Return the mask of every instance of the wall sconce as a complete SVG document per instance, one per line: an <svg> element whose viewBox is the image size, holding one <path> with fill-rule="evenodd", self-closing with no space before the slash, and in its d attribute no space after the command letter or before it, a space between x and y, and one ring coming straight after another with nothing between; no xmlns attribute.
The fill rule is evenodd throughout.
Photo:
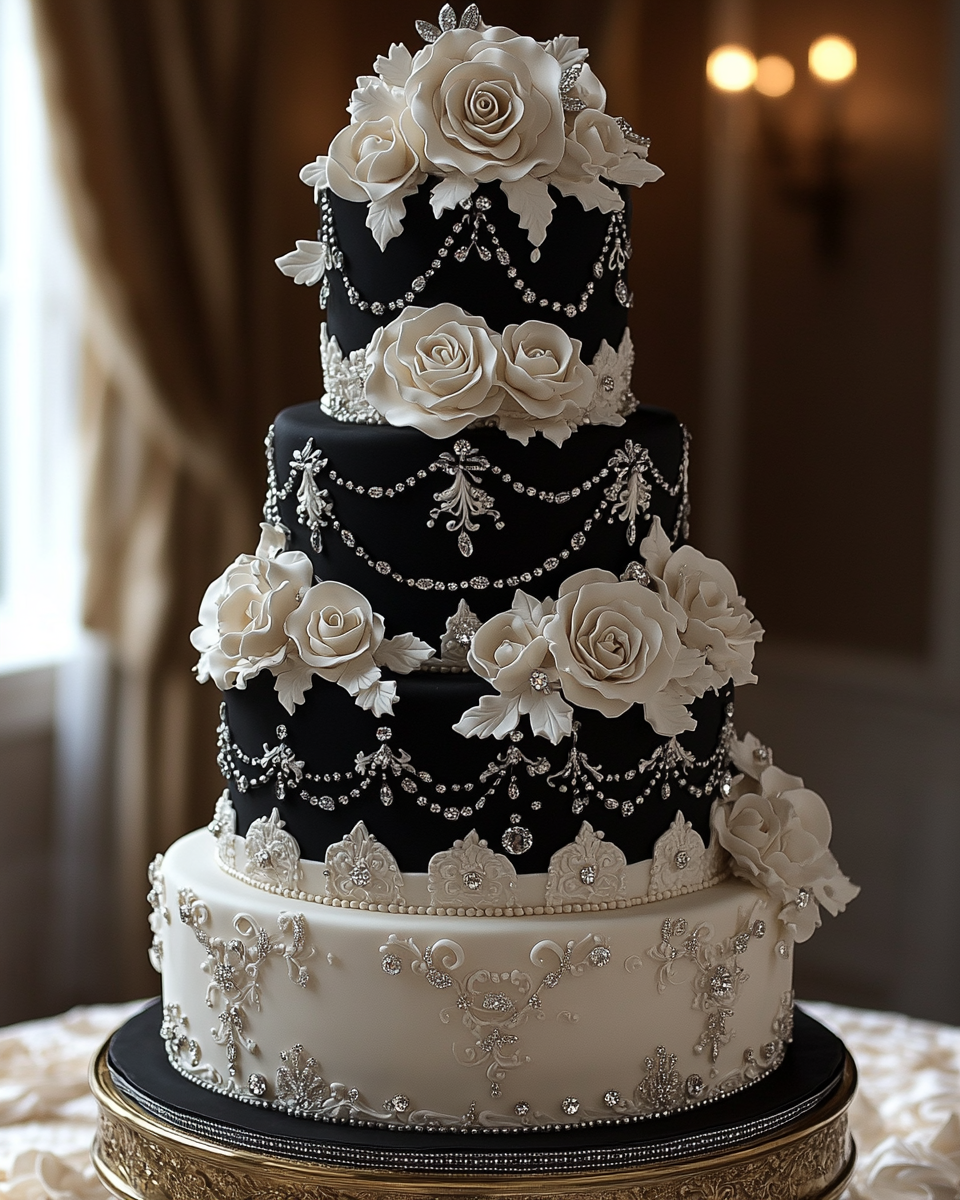
<svg viewBox="0 0 960 1200"><path fill-rule="evenodd" d="M794 89L796 72L790 61L780 55L768 55L756 60L747 47L732 45L718 47L707 59L707 79L720 92L743 92L751 87L768 100L762 107L760 128L765 155L777 182L777 191L785 202L811 216L817 249L825 262L836 263L843 255L851 197L848 175L850 144L842 124L843 86L857 70L856 49L848 39L831 33L815 40L808 49L808 69L821 88L817 128L811 147L798 146L785 130L782 110L776 102Z"/></svg>

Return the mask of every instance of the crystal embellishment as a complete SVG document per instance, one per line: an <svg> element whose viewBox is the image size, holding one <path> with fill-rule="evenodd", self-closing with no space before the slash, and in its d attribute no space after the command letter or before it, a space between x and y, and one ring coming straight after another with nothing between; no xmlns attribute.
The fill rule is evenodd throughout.
<svg viewBox="0 0 960 1200"><path fill-rule="evenodd" d="M515 825L507 828L504 832L502 838L502 844L509 854L516 856L526 853L533 846L533 835L526 827Z"/></svg>
<svg viewBox="0 0 960 1200"><path fill-rule="evenodd" d="M561 1103L561 1107L564 1113L569 1116L573 1116L579 1111L580 1105L580 1101L576 1097L568 1096Z"/></svg>

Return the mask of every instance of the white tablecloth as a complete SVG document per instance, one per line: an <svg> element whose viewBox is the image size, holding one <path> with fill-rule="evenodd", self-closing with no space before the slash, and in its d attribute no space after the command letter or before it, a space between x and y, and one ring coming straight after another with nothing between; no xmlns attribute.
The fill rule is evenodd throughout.
<svg viewBox="0 0 960 1200"><path fill-rule="evenodd" d="M842 1035L858 1063L861 1085L851 1114L860 1157L850 1200L960 1200L960 1029L905 1018L825 1004L804 1003L806 1010ZM94 1175L89 1152L97 1111L86 1084L89 1061L107 1035L139 1008L137 1004L78 1008L62 1016L0 1029L0 1197L29 1200L106 1200L107 1194Z"/></svg>

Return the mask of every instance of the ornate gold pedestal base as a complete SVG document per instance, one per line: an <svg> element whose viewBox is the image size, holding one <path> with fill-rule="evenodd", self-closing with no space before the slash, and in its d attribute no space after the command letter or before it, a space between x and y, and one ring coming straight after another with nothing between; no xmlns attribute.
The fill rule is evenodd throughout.
<svg viewBox="0 0 960 1200"><path fill-rule="evenodd" d="M711 1154L626 1169L585 1174L435 1175L345 1169L258 1154L185 1133L146 1112L116 1089L109 1073L104 1047L92 1068L92 1087L101 1111L93 1162L107 1188L122 1200L390 1200L437 1200L441 1198L527 1200L552 1196L566 1200L835 1200L842 1194L852 1170L854 1153L846 1113L855 1090L856 1072L848 1055L841 1087L820 1106L774 1135Z"/></svg>

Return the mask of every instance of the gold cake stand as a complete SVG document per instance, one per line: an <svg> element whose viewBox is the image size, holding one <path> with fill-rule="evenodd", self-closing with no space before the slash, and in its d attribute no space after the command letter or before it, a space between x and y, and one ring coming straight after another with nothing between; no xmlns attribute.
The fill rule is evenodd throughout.
<svg viewBox="0 0 960 1200"><path fill-rule="evenodd" d="M99 1124L93 1152L94 1165L107 1188L122 1200L384 1200L401 1197L405 1200L478 1200L498 1197L513 1200L554 1197L564 1200L838 1200L850 1178L855 1154L846 1116L856 1085L856 1070L848 1053L840 1087L814 1110L772 1135L715 1153L625 1169L576 1174L442 1175L341 1168L262 1154L221 1144L183 1131L150 1114L117 1089L108 1070L106 1045L91 1066L91 1086L99 1106Z"/></svg>

